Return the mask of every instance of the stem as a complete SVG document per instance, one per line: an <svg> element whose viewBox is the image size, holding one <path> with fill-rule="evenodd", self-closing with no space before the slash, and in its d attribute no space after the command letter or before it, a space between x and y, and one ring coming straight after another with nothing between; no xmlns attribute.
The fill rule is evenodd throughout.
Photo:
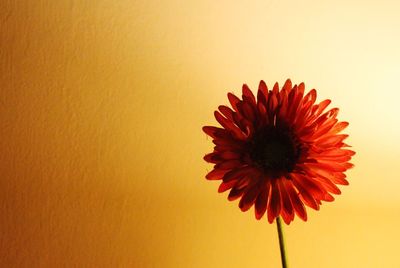
<svg viewBox="0 0 400 268"><path fill-rule="evenodd" d="M276 218L279 241L280 249L281 256L282 268L288 268L287 261L285 245L284 240L283 225L282 227L281 218L279 217Z"/></svg>

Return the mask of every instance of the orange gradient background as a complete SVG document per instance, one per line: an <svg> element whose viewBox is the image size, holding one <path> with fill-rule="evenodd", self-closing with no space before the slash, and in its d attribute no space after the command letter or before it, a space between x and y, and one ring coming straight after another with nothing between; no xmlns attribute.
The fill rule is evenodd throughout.
<svg viewBox="0 0 400 268"><path fill-rule="evenodd" d="M398 79L400 74L400 5L398 1L178 1L115 1L61 0L13 1L5 0L0 3L0 267L280 267L280 261L276 227L265 220L255 221L253 211L243 214L237 207L237 202L228 202L225 194L217 194L217 183L206 181L203 176L212 168L201 159L212 147L212 143L201 130L202 125L216 124L212 114L218 104L227 103L226 92L240 93L242 82L255 89L261 78L269 84L289 78L295 83L305 82L307 89L317 88L319 101L329 97L340 110L339 118L350 122L348 141L357 153L353 161L356 167L348 173L350 184L333 203L325 203L319 212L309 211L308 223L297 219L285 229L290 267L399 267L398 246L400 239L400 177L398 171L400 159L400 92Z"/></svg>

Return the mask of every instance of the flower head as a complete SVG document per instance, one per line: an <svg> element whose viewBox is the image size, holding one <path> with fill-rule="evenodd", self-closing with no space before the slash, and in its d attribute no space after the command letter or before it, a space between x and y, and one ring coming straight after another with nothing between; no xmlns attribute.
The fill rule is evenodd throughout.
<svg viewBox="0 0 400 268"><path fill-rule="evenodd" d="M325 111L331 100L325 100L316 104L316 90L313 89L304 95L305 84L293 85L288 78L281 90L276 82L272 90L268 90L264 81L260 82L256 98L247 85L243 85L242 99L228 92L228 98L232 108L222 105L213 114L222 127L206 126L202 130L213 139L214 151L203 158L207 161L216 165L205 177L210 180L222 180L218 192L229 191L228 200L240 199L239 206L242 211L247 211L254 205L256 218L261 219L266 212L268 220L271 224L277 216L281 216L288 225L294 218L295 214L306 222L307 216L305 205L318 211L322 201L334 201L332 194L340 194L341 192L337 185L347 185L345 171L354 165L349 162L354 153L344 141L349 135L339 133L349 124L337 120L339 108L333 108Z"/></svg>

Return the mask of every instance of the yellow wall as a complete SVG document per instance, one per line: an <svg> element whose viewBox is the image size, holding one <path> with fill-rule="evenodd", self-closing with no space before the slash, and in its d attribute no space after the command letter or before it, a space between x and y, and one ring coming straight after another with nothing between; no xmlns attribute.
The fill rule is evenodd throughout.
<svg viewBox="0 0 400 268"><path fill-rule="evenodd" d="M317 87L320 98L331 98L341 109L340 118L352 122L347 132L351 134L349 141L357 152L354 162L357 167L348 173L350 184L334 203L325 204L320 212L310 212L308 223L297 220L286 228L290 264L295 267L400 267L397 244L400 239L399 151L400 119L399 97L400 25L398 1L216 1L154 1L2 0L0 7L0 267L279 267L279 252L275 225L255 220L252 212L243 213L223 195L216 194L217 184L203 179L210 167L201 158L212 149L211 141L201 131L201 125L213 124L212 111L221 103L226 103L227 90L238 93L243 81L254 88L262 78L269 84L291 78L295 82L305 81L308 88Z"/></svg>

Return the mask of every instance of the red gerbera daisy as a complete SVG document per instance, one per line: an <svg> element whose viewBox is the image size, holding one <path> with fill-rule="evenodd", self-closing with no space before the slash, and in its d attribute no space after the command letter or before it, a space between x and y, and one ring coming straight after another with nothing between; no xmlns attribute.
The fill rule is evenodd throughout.
<svg viewBox="0 0 400 268"><path fill-rule="evenodd" d="M345 171L354 165L348 162L355 153L343 142L349 135L339 134L349 123L339 122L337 118L339 108L333 108L324 112L331 101L325 100L316 105L316 90L312 89L304 96L305 84L293 85L288 78L281 90L276 82L273 89L269 91L264 81L260 82L256 98L247 85L243 85L242 100L228 92L228 98L232 108L222 105L213 114L222 127L206 126L202 130L213 138L214 151L203 158L207 161L215 164L214 169L205 176L210 180L222 180L218 192L230 191L227 199L232 201L240 198L239 206L242 211L247 211L254 205L256 218L261 219L266 212L270 224L280 215L288 225L293 219L296 213L304 221L308 220L304 204L318 211L322 201L334 201L332 194L342 193L336 185L347 185Z"/></svg>

